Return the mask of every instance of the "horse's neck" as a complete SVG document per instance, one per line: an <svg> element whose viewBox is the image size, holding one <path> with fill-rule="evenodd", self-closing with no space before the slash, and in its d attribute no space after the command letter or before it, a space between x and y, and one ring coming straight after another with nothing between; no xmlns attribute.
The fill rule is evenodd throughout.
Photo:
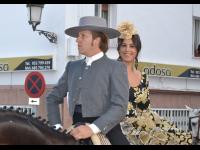
<svg viewBox="0 0 200 150"><path fill-rule="evenodd" d="M0 139L2 138L1 137L5 139L8 143L13 144L20 144L20 143L13 143L8 139L14 139L13 141L15 142L21 140L21 144L24 142L27 142L24 144L38 144L36 143L43 144L54 144L54 145L58 144L62 145L67 144L65 145L73 144L71 145L77 144L75 140L71 135L67 135L64 133L60 133L49 127L49 125L43 123L43 121L37 119L32 117L33 116L29 116L22 114L18 114L15 112L0 112L0 131L3 131L7 130L4 135L3 137L2 132L0 132ZM12 131L12 133L10 133L11 131L8 130L13 130ZM0 140L0 145L1 143L2 140ZM8 132L11 134L7 134ZM18 139L15 137L19 137ZM31 138L32 140L29 139Z"/></svg>
<svg viewBox="0 0 200 150"><path fill-rule="evenodd" d="M76 142L74 138L69 134L62 133L58 131L56 131L52 128L51 128L47 125L38 123L36 122L32 122L32 123L44 136L50 140L52 144L75 144L75 142Z"/></svg>

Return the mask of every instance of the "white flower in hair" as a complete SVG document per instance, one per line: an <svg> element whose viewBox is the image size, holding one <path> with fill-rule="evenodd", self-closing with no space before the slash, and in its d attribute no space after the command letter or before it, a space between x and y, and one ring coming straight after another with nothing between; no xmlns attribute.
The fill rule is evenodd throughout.
<svg viewBox="0 0 200 150"><path fill-rule="evenodd" d="M122 22L117 28L117 29L121 34L122 35L118 38L125 39L131 39L132 37L132 35L138 34L137 30L134 25L135 24L130 23L132 22L126 21L124 22Z"/></svg>

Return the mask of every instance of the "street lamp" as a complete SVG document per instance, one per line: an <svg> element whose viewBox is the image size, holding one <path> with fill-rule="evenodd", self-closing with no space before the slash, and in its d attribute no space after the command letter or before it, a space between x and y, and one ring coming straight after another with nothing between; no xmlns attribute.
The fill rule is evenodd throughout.
<svg viewBox="0 0 200 150"><path fill-rule="evenodd" d="M33 32L34 31L38 31L40 36L42 33L45 37L46 36L51 43L57 43L57 35L55 33L42 30L38 30L36 29L37 25L39 25L41 21L42 9L44 8L44 4L27 4L28 12L29 21L28 21L30 25L32 25Z"/></svg>

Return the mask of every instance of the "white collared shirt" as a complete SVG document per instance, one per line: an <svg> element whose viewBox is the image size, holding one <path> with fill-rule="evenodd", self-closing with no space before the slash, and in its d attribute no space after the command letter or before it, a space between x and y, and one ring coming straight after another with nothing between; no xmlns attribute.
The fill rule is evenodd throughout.
<svg viewBox="0 0 200 150"><path fill-rule="evenodd" d="M101 58L102 56L103 58L104 53L102 52L97 53L96 55L89 57L86 56L86 60L84 61L86 61L86 65L89 66L91 66L92 62L93 62Z"/></svg>

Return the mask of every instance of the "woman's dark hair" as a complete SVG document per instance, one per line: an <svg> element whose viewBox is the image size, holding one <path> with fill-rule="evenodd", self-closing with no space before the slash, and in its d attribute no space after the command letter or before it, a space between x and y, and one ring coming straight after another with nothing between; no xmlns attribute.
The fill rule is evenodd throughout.
<svg viewBox="0 0 200 150"><path fill-rule="evenodd" d="M142 47L140 37L138 34L136 34L132 36L132 39L133 43L135 46L137 50L137 54L135 60L135 66L137 70L138 64L138 55L141 50L141 45ZM120 48L122 45L124 39L118 38L118 44L117 49L119 53ZM118 60L122 61L121 60L121 57L119 56Z"/></svg>

